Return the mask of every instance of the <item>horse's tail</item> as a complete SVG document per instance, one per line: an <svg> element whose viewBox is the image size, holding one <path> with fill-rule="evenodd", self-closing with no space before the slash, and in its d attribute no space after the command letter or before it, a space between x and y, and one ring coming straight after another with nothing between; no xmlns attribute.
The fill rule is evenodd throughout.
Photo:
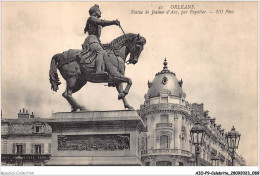
<svg viewBox="0 0 260 176"><path fill-rule="evenodd" d="M61 54L59 53L60 54L55 54L52 58L50 68L49 75L49 79L51 84L51 88L53 91L57 91L58 90L58 86L62 83L60 81L59 83L58 73L57 75L57 70L58 58L59 58Z"/></svg>

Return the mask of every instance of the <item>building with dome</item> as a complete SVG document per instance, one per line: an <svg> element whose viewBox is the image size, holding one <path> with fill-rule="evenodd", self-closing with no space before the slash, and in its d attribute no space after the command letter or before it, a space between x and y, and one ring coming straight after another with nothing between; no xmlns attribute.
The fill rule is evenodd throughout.
<svg viewBox="0 0 260 176"><path fill-rule="evenodd" d="M168 69L166 60L165 58L163 69L162 71L156 74L154 80L151 82L148 81L148 91L145 95L145 99L144 104L140 106L139 114L142 118L146 127L146 132L143 134L141 147L142 159L143 165L150 166L190 166L195 165L195 148L191 141L190 132L191 129L198 120L203 127L206 130L205 141L202 147L200 147L200 154L199 165L204 166L224 166L231 165L231 160L230 153L227 152L227 147L225 144L225 131L220 127L222 126L215 123L216 118L212 118L208 115L209 111L204 110L203 103L199 104L195 103L191 104L185 100L186 96L185 92L183 90L183 81L177 79L176 74ZM236 153L236 157L234 163L237 165L245 165L245 160Z"/></svg>

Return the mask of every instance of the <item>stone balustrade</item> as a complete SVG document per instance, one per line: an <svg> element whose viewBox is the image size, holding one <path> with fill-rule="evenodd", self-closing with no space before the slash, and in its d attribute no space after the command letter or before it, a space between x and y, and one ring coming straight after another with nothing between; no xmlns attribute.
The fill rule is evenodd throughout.
<svg viewBox="0 0 260 176"><path fill-rule="evenodd" d="M141 151L142 156L151 155L159 155L163 154L174 155L178 155L190 157L192 156L192 152L191 154L189 151L178 149L151 149L147 150Z"/></svg>

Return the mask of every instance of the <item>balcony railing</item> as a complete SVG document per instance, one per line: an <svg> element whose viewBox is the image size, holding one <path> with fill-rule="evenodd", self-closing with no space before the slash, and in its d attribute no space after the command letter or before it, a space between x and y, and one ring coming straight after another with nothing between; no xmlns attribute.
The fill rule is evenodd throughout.
<svg viewBox="0 0 260 176"><path fill-rule="evenodd" d="M2 161L11 160L16 160L16 157L21 156L23 160L49 160L50 158L50 154L35 155L27 154L29 155L23 154L25 155L8 154L3 154L1 155L1 159Z"/></svg>
<svg viewBox="0 0 260 176"><path fill-rule="evenodd" d="M156 126L156 128L172 128L172 123L157 123Z"/></svg>
<svg viewBox="0 0 260 176"><path fill-rule="evenodd" d="M191 154L189 151L177 149L148 149L150 150L145 150L141 152L142 154L142 156L149 155L159 155L163 153L165 154L174 155L180 155L190 157L192 156L192 152Z"/></svg>

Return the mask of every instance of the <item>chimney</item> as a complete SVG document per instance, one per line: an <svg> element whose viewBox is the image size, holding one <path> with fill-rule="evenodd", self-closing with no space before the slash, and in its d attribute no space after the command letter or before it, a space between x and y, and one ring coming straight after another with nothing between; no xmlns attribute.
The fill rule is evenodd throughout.
<svg viewBox="0 0 260 176"><path fill-rule="evenodd" d="M201 114L199 115L204 115L204 104L202 102L201 104L198 104L197 108L198 106L198 112Z"/></svg>
<svg viewBox="0 0 260 176"><path fill-rule="evenodd" d="M34 118L34 115L32 111L32 115L31 113L30 118Z"/></svg>
<svg viewBox="0 0 260 176"><path fill-rule="evenodd" d="M24 107L22 113L20 109L20 112L18 114L18 119L29 119L29 115L28 110L25 111Z"/></svg>

